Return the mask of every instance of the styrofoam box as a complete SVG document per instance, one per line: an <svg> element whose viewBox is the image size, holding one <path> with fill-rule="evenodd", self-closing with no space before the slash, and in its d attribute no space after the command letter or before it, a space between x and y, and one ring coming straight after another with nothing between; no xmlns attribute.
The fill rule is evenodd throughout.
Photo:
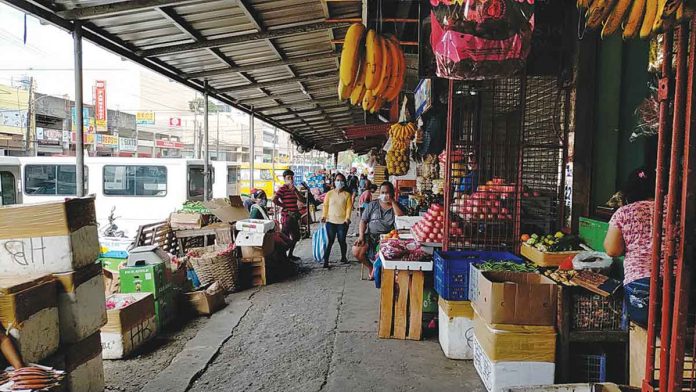
<svg viewBox="0 0 696 392"><path fill-rule="evenodd" d="M77 270L93 263L97 260L100 251L96 226L85 226L69 234L56 236L21 238L9 238L0 240L0 274L23 275L38 273L59 273Z"/></svg>
<svg viewBox="0 0 696 392"><path fill-rule="evenodd" d="M591 392L595 391L595 387L590 384L558 384L556 385L540 385L520 387L506 388L504 392Z"/></svg>
<svg viewBox="0 0 696 392"><path fill-rule="evenodd" d="M88 337L98 331L107 321L105 302L104 280L101 273L76 287L74 292L67 293L63 292L59 293L58 298L58 305L60 321L60 338L62 343L76 343Z"/></svg>
<svg viewBox="0 0 696 392"><path fill-rule="evenodd" d="M270 231L275 228L275 221L271 220L245 219L243 220L237 221L235 225L237 230L242 231L250 232L265 233Z"/></svg>
<svg viewBox="0 0 696 392"><path fill-rule="evenodd" d="M73 392L102 392L105 388L104 371L102 357L101 355L96 355L71 371L66 375L65 382L66 390Z"/></svg>
<svg viewBox="0 0 696 392"><path fill-rule="evenodd" d="M539 385L548 385L554 383L555 364L544 362L494 362L490 360L478 341L474 337L474 366L486 388L490 392L505 392L511 387Z"/></svg>
<svg viewBox="0 0 696 392"><path fill-rule="evenodd" d="M102 355L104 359L120 359L125 357L143 344L156 336L157 330L156 316L152 316L151 318L144 320L129 330L121 333L113 332L101 332Z"/></svg>
<svg viewBox="0 0 696 392"><path fill-rule="evenodd" d="M466 317L449 317L441 305L438 305L439 311L439 317L438 321L439 327L439 341L444 354L448 358L452 359L465 360L474 358L473 344L474 334L474 320Z"/></svg>
<svg viewBox="0 0 696 392"><path fill-rule="evenodd" d="M20 326L12 326L8 332L14 338L19 350L20 354L25 362L39 362L58 351L60 338L59 327L59 313L57 307L48 307L38 311L22 322Z"/></svg>

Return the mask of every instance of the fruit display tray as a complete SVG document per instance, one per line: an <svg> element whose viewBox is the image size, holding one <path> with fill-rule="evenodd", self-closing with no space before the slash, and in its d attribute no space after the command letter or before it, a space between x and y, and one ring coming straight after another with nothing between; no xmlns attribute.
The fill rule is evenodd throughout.
<svg viewBox="0 0 696 392"><path fill-rule="evenodd" d="M539 267L557 267L569 256L575 256L582 251L547 252L542 252L532 246L526 244L522 244L520 254Z"/></svg>

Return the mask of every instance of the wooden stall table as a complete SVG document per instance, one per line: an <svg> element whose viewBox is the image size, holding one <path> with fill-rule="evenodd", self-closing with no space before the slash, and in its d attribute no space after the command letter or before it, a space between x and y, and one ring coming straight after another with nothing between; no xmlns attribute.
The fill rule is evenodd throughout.
<svg viewBox="0 0 696 392"><path fill-rule="evenodd" d="M389 261L380 252L379 256L383 263L380 296L380 312L378 334L379 338L389 338L407 340L420 340L422 336L422 322L424 275L425 271L433 271L433 262Z"/></svg>

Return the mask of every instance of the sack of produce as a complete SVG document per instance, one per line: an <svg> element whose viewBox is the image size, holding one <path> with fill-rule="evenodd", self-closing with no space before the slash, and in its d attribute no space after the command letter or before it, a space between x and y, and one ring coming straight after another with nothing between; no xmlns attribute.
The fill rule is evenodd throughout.
<svg viewBox="0 0 696 392"><path fill-rule="evenodd" d="M524 66L531 47L532 34L534 27L534 2L523 0L462 0L452 2L444 1L431 11L431 46L436 59L436 72L439 77L461 80L482 79L497 76L508 76L519 72Z"/></svg>

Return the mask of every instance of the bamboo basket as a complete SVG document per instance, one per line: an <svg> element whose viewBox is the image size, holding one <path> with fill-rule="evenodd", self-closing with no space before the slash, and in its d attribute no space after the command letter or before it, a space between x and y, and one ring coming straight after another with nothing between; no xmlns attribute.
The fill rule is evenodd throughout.
<svg viewBox="0 0 696 392"><path fill-rule="evenodd" d="M216 245L191 249L187 254L189 262L195 271L202 285L207 285L217 281L227 292L232 292L236 291L240 288L239 281L239 271L237 261L234 255L234 247L224 247Z"/></svg>

